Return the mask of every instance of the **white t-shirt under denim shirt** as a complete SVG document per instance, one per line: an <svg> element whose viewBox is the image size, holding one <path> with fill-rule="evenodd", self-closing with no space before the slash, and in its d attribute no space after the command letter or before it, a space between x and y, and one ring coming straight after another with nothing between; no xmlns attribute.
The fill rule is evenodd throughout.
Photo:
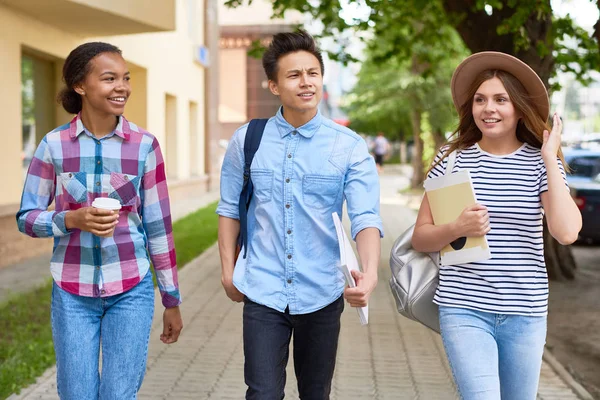
<svg viewBox="0 0 600 400"><path fill-rule="evenodd" d="M540 194L548 190L546 169L539 149L525 143L517 150L508 155L493 155L484 151L476 144L458 152L453 171L469 170L478 202L488 207L491 229L487 236L492 258L481 262L447 266L441 266L439 284L434 299L435 303L442 306L463 307L491 313L543 316L547 314L548 292L548 283L543 250L543 211ZM428 178L437 177L444 174L447 163L447 157L428 174ZM434 162L440 159L448 147L443 147L437 155ZM568 190L563 164L559 162L559 167Z"/></svg>

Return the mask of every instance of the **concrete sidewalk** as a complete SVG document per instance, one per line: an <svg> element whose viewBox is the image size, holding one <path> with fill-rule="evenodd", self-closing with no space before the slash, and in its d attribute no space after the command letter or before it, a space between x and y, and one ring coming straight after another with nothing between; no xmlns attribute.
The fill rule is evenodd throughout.
<svg viewBox="0 0 600 400"><path fill-rule="evenodd" d="M420 325L402 317L397 312L387 282L389 278L388 255L394 238L414 221L414 212L400 205L397 190L405 184L405 178L398 175L382 175L382 214L386 236L383 241L380 281L370 301L369 326L360 326L356 311L347 306L343 314L338 357L331 398L337 400L368 399L458 399L439 336ZM241 321L242 305L230 302L223 292L220 282L220 266L217 248L213 246L181 270L180 281L184 302L181 306L185 327L178 344L167 346L160 342L162 307L158 298L149 351L148 370L139 398L144 399L244 399L242 328ZM538 399L578 399L577 395L548 364L543 363ZM55 384L55 368L50 368L35 384L9 399L58 399ZM288 365L286 396L293 399L298 398L291 359Z"/></svg>

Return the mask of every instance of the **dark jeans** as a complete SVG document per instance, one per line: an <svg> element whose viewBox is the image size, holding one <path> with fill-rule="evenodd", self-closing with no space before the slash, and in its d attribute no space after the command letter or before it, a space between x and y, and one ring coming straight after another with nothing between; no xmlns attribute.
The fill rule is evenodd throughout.
<svg viewBox="0 0 600 400"><path fill-rule="evenodd" d="M246 299L243 312L243 331L245 362L244 373L247 386L246 400L283 400L290 340L293 332L294 342L294 365L300 399L305 400L324 400L329 399L335 364L340 327L340 319L344 306L343 296L331 304L322 309L312 313L300 315L290 315L288 309L283 313Z"/></svg>

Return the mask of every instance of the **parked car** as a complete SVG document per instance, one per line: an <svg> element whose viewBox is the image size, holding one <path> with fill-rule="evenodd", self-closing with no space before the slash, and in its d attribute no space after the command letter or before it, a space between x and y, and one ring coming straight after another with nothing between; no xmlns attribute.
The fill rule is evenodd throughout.
<svg viewBox="0 0 600 400"><path fill-rule="evenodd" d="M565 159L571 168L571 174L566 177L573 197L582 214L583 225L580 234L580 239L586 241L600 241L600 151L594 151L579 149L574 150L564 150Z"/></svg>

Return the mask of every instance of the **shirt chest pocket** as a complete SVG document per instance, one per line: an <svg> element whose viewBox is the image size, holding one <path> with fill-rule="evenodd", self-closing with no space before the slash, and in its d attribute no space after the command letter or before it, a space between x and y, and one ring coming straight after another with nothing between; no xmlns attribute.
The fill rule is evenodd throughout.
<svg viewBox="0 0 600 400"><path fill-rule="evenodd" d="M273 179L273 171L264 169L258 169L254 170L251 170L251 178L253 186L253 195L258 203L262 203L270 201L272 199Z"/></svg>
<svg viewBox="0 0 600 400"><path fill-rule="evenodd" d="M62 188L64 199L67 203L86 203L88 199L87 176L86 172L67 172L58 174Z"/></svg>
<svg viewBox="0 0 600 400"><path fill-rule="evenodd" d="M305 175L303 178L303 202L308 206L317 209L327 209L334 205L340 194L340 190L342 182L342 178L340 176L330 175Z"/></svg>
<svg viewBox="0 0 600 400"><path fill-rule="evenodd" d="M127 206L132 205L137 201L140 182L140 176L111 172L110 175L109 184L108 197L118 200L122 206Z"/></svg>

